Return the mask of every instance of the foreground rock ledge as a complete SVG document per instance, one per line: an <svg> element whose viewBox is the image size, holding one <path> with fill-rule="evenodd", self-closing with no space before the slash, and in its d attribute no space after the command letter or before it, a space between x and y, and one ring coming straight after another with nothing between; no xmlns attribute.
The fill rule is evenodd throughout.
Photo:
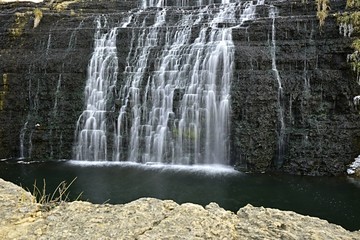
<svg viewBox="0 0 360 240"><path fill-rule="evenodd" d="M302 215L291 212L248 205L240 209L236 214L221 208L216 203L211 203L204 208L199 205L188 203L180 205L170 200L161 200L150 198L143 198L124 205L96 204L85 202L78 202L62 203L58 206L48 211L44 211L44 207L36 203L33 196L18 186L0 179L0 239L360 239L360 231L354 232L347 231L341 227L320 219Z"/></svg>

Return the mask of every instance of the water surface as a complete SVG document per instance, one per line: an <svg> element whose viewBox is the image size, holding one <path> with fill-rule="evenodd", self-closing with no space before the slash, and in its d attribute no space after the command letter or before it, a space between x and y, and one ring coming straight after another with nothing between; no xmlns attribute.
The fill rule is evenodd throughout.
<svg viewBox="0 0 360 240"><path fill-rule="evenodd" d="M249 203L255 206L262 206L294 211L306 215L315 216L340 225L349 230L360 230L360 209L359 205L360 193L360 186L346 178L293 176L273 174L247 174L235 171L229 167L221 166L214 167L206 166L196 166L190 167L153 164L144 165L124 163L114 163L104 162L100 163L72 161L61 161L29 163L12 161L2 161L0 165L0 178L19 184L26 188L31 189L35 179L40 187L43 179L45 179L48 192L52 192L60 182L64 180L70 182L77 177L70 190L72 198L83 192L82 199L95 203L126 203L142 197L155 197L161 199L171 199L179 203L190 202L205 205L211 202L217 202L221 207L235 212L240 208Z"/></svg>

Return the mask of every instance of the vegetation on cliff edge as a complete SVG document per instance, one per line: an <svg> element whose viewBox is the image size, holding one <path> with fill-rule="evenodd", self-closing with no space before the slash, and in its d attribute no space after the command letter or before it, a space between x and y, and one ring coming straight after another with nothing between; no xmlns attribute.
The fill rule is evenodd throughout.
<svg viewBox="0 0 360 240"><path fill-rule="evenodd" d="M358 83L360 84L360 9L360 0L347 0L346 8L344 12L336 14L337 20L338 21L340 34L341 34L345 37L352 37L353 39L352 47L354 50L354 52L348 55L348 62L350 63L353 70L356 74Z"/></svg>

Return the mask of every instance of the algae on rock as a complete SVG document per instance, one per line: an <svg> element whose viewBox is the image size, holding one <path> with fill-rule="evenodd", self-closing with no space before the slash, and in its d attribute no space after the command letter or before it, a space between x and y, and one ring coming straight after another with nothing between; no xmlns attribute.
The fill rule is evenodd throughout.
<svg viewBox="0 0 360 240"><path fill-rule="evenodd" d="M337 14L336 15L339 26L340 35L341 33L345 37L352 37L354 38L353 42L351 46L354 50L354 52L348 55L348 61L351 65L352 69L356 74L358 83L360 84L360 13L359 9L360 5L360 0L347 0L346 12Z"/></svg>
<svg viewBox="0 0 360 240"><path fill-rule="evenodd" d="M29 21L29 16L27 12L25 13L16 12L15 15L15 22L13 26L10 30L10 34L13 38L17 38L21 36L23 34L24 30L24 29L26 25Z"/></svg>

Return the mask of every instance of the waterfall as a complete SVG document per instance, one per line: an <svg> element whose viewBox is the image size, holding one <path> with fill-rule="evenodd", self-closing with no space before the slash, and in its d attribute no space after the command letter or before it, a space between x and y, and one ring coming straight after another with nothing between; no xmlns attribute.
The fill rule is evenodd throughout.
<svg viewBox="0 0 360 240"><path fill-rule="evenodd" d="M20 157L18 158L23 159L24 159L26 155L25 154L25 135L28 125L28 121L26 121L20 131L19 139L20 145Z"/></svg>
<svg viewBox="0 0 360 240"><path fill-rule="evenodd" d="M77 138L75 148L76 159L81 160L92 160L96 161L107 160L107 124L106 120L107 110L106 106L108 98L111 96L112 88L116 82L118 70L118 64L116 46L116 33L117 29L115 28L108 32L103 34L101 32L106 25L106 18L105 20L100 17L97 20L97 27L94 38L95 42L94 51L88 67L88 76L85 88L85 109L79 118L77 124L77 130L76 134Z"/></svg>
<svg viewBox="0 0 360 240"><path fill-rule="evenodd" d="M173 164L229 164L229 138L231 102L230 89L233 76L235 48L232 39L232 29L241 27L244 22L255 18L256 6L265 3L261 1L234 2L228 1L193 1L199 7L190 9L184 8L161 8L169 3L173 6L188 6L189 1L156 1L148 0L141 3L142 8L152 8L153 16L141 14L143 10L130 14L118 27L132 30L132 38L120 87L115 93L114 108L118 115L113 124L113 140L111 140L107 125L107 110L105 106L110 98L107 94L115 85L117 76L116 53L116 26L108 33L101 33L101 25L97 30L95 37L95 50L89 65L86 87L86 109L80 117L77 126L77 141L75 149L76 160L103 160L128 161L146 163L153 162ZM109 141L113 143L112 154L107 154ZM203 5L212 2L218 5ZM89 94L96 93L96 97Z"/></svg>
<svg viewBox="0 0 360 240"><path fill-rule="evenodd" d="M170 6L178 7L182 7L195 6L195 7L206 6L213 4L219 4L223 5L237 2L241 2L240 1L232 0L141 0L140 4L141 8L149 8L154 7L158 8ZM256 2L256 5L263 5L265 0L258 0L254 1L247 1L248 3L252 2Z"/></svg>
<svg viewBox="0 0 360 240"><path fill-rule="evenodd" d="M57 119L56 118L58 115L58 104L61 92L62 76L62 75L60 72L58 79L57 85L56 87L55 94L54 105L52 110L52 114L51 114L53 119ZM53 147L53 133L54 127L52 127L49 132L50 138L52 142L52 143L50 146L50 156L52 159L54 154ZM60 142L60 146L62 145ZM63 66L62 68L64 68ZM64 64L63 65L64 67Z"/></svg>
<svg viewBox="0 0 360 240"><path fill-rule="evenodd" d="M27 93L28 107L27 105L28 113L24 118L24 122L19 133L19 159L39 159L44 160L45 154L39 154L39 147L46 143L46 151L50 153L49 156L51 159L56 158L57 150L61 150L63 146L62 137L62 131L64 130L59 128L58 122L63 121L61 112L63 104L62 82L64 77L67 72L65 69L66 62L72 61L68 58L75 49L77 41L77 33L82 28L83 20L78 27L73 30L70 37L69 43L64 55L62 55L62 66L56 82L52 83L53 70L47 72L49 63L52 64L54 59L54 45L57 39L56 32L50 29L49 35L43 37L39 43L33 45L38 46L42 55L35 59L31 63L26 77L28 85ZM51 89L53 86L53 90L48 93L54 97L53 107L47 115L43 114L44 109L48 109L46 98L44 89ZM39 76L39 69L44 70ZM41 148L41 153L46 152Z"/></svg>
<svg viewBox="0 0 360 240"><path fill-rule="evenodd" d="M30 111L28 113L24 124L20 131L19 138L20 148L19 159L31 158L32 156L33 144L32 140L33 134L35 130L38 126L38 122L35 122L37 117L40 103L39 92L40 94L40 79L35 80L31 76L31 72L33 71L34 65L30 66L28 71L29 75L28 93L29 107ZM36 87L33 89L33 82Z"/></svg>
<svg viewBox="0 0 360 240"><path fill-rule="evenodd" d="M272 20L272 24L271 43L270 49L272 61L272 70L274 73L278 86L277 106L278 122L277 133L278 137L277 150L277 154L275 164L276 167L281 167L283 160L284 152L285 148L284 143L285 145L285 130L284 107L284 101L283 88L281 78L279 73L277 69L276 60L276 34L275 21L277 14L277 10L273 5L270 8L269 16Z"/></svg>

